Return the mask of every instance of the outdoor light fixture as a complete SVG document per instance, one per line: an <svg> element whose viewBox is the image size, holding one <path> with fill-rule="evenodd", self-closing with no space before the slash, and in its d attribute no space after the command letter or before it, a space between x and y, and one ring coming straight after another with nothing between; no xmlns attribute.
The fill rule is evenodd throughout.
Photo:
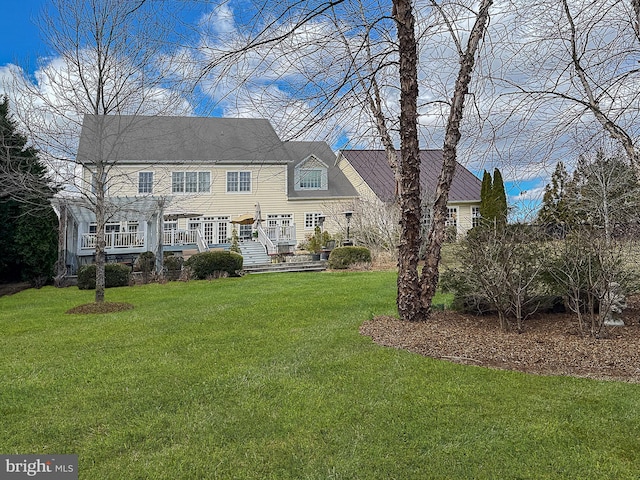
<svg viewBox="0 0 640 480"><path fill-rule="evenodd" d="M351 218L353 215L353 211L347 211L343 212L346 218L347 222L346 240L344 243L349 245L353 244L352 243L350 239L350 224Z"/></svg>
<svg viewBox="0 0 640 480"><path fill-rule="evenodd" d="M321 230L322 230L324 222L326 218L325 215L321 214L317 216L317 223Z"/></svg>

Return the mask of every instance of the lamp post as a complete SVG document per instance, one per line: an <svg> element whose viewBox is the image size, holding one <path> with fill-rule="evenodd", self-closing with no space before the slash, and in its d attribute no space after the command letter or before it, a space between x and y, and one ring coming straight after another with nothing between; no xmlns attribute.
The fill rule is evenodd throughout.
<svg viewBox="0 0 640 480"><path fill-rule="evenodd" d="M343 245L351 245L353 244L351 240L350 239L350 224L351 218L353 214L353 211L345 211L344 214L346 218L347 222L346 239L343 243Z"/></svg>

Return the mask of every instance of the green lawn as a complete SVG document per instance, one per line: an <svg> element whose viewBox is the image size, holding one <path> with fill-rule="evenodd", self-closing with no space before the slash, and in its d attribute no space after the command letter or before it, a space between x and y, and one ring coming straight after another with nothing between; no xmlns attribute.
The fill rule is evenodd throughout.
<svg viewBox="0 0 640 480"><path fill-rule="evenodd" d="M64 314L67 309L92 300L93 293L73 288L30 290L0 300L0 453L79 454L80 479L451 479L606 479L637 479L640 474L640 385L557 377L539 377L451 364L376 345L358 333L359 324L377 314L394 314L395 274L389 272L252 275L241 278L112 289L107 291L107 300L133 303L136 309L113 314L80 316Z"/></svg>

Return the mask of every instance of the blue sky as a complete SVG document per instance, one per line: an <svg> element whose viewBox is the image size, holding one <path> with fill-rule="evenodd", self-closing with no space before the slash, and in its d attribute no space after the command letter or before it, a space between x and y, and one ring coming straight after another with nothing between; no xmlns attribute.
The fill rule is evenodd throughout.
<svg viewBox="0 0 640 480"><path fill-rule="evenodd" d="M2 26L0 30L0 65L5 65L9 63L16 63L29 65L30 69L34 68L38 53L44 53L38 30L35 25L34 20L40 10L45 4L47 0L5 0L0 10L0 16L2 20Z"/></svg>
<svg viewBox="0 0 640 480"><path fill-rule="evenodd" d="M0 67L11 63L15 63L26 69L30 73L34 72L39 57L46 54L45 46L41 41L39 31L35 24L35 19L43 7L47 4L47 0L4 0L0 12L0 16L3 20L3 24L0 30ZM540 188L545 184L540 182L540 177L546 177L549 172L536 172L534 179L528 180L513 181L514 176L519 176L519 173L512 172L508 165L500 165L504 178L512 177L505 183L512 202L517 203L515 197L522 192L530 192ZM526 210L531 209L532 205L522 205ZM481 176L482 171L475 171L476 175ZM434 147L437 145L424 145L430 147ZM222 23L216 24L219 29ZM491 165L488 169L493 170L493 165ZM533 201L533 209L537 202ZM525 176L531 178L530 174Z"/></svg>

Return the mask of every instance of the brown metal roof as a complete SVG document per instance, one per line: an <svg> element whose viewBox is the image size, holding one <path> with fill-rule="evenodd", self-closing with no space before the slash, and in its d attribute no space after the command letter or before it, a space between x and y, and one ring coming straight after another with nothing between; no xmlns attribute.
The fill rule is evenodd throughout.
<svg viewBox="0 0 640 480"><path fill-rule="evenodd" d="M378 197L384 201L394 201L395 189L395 181L393 173L388 164L384 150L342 150L340 153L353 167ZM455 172L449 195L449 202L465 202L480 201L481 180L464 167L458 163ZM434 192L443 162L442 150L420 150L421 166L420 178L422 190Z"/></svg>

